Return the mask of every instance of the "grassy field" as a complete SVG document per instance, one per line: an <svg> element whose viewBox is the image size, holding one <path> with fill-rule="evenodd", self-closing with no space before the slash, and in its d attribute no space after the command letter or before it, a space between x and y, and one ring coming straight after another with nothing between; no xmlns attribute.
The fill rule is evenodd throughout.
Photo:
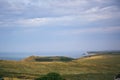
<svg viewBox="0 0 120 80"><path fill-rule="evenodd" d="M17 61L10 61L0 60L0 75L5 77L5 80L8 80L7 76L8 77L14 77L14 79L12 80L16 80L21 78L28 79L33 79L39 76L41 76L50 72L55 72L59 73L67 80L113 80L114 76L119 72L120 72L120 54L104 54L100 55L95 55L90 57L86 57L75 60L68 62L36 62Z"/></svg>

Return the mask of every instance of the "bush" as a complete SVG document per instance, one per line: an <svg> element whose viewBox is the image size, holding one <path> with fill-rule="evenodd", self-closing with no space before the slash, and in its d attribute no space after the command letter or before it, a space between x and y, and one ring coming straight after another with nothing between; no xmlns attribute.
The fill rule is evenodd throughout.
<svg viewBox="0 0 120 80"><path fill-rule="evenodd" d="M49 73L46 75L40 78L35 79L37 80L66 80L64 79L63 79L61 75L57 73L56 73L52 72L54 73Z"/></svg>

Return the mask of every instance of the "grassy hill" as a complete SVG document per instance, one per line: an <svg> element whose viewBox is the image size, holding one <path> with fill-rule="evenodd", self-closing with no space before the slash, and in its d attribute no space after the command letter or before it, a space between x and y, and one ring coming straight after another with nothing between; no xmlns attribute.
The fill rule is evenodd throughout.
<svg viewBox="0 0 120 80"><path fill-rule="evenodd" d="M119 72L120 72L120 54L102 54L100 55L96 55L88 57L81 58L76 60L74 60L67 62L60 62L56 61L52 62L36 62L20 61L9 61L1 60L0 63L0 75L3 76L15 77L24 78L35 78L39 76L41 76L50 72L57 72L61 74L66 80L113 80L114 75Z"/></svg>
<svg viewBox="0 0 120 80"><path fill-rule="evenodd" d="M59 61L70 61L75 60L73 58L62 56L52 56L48 57L44 56L46 57L36 56L31 56L29 57L22 60L22 61L35 62L46 62Z"/></svg>

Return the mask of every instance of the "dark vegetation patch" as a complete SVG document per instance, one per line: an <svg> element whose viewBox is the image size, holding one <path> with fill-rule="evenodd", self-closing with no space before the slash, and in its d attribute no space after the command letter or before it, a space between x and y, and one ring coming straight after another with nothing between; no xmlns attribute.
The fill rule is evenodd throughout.
<svg viewBox="0 0 120 80"><path fill-rule="evenodd" d="M24 59L23 61L29 61L33 62L31 61L41 62L45 62L58 61L66 62L71 61L76 59L68 57L62 56L57 56L45 57L35 56L31 56L29 57Z"/></svg>

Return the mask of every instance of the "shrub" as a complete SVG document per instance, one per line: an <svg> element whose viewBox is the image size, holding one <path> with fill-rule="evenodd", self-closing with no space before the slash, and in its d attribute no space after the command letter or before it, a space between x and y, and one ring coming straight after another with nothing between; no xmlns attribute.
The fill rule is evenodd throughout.
<svg viewBox="0 0 120 80"><path fill-rule="evenodd" d="M35 79L37 80L66 80L64 79L63 79L61 75L57 73L51 72L53 73L48 73L48 74L40 78Z"/></svg>

